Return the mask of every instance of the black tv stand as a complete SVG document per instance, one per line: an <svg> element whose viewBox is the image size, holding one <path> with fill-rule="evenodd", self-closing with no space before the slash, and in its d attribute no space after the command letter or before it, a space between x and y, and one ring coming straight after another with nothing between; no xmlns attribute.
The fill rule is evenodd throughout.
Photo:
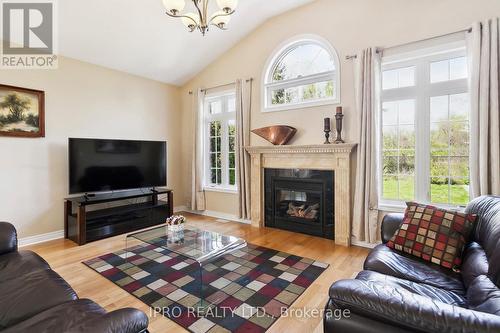
<svg viewBox="0 0 500 333"><path fill-rule="evenodd" d="M173 191L166 189L139 189L126 191L101 194L88 194L78 197L70 197L65 199L65 210L64 214L65 228L65 238L69 239L80 245L93 241L137 230L164 223L168 217L173 216ZM123 205L108 207L100 207L105 203L124 201ZM135 202L131 204L131 199L145 199ZM163 194L167 196L165 200L158 197ZM86 208L95 205L90 211Z"/></svg>
<svg viewBox="0 0 500 333"><path fill-rule="evenodd" d="M89 193L85 193L83 197L87 200L90 200L90 198L94 198L96 195L97 194Z"/></svg>

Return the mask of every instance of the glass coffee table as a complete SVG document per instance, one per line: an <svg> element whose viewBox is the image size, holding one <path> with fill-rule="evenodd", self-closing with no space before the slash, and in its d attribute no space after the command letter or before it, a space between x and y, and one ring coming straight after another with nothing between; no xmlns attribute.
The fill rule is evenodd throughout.
<svg viewBox="0 0 500 333"><path fill-rule="evenodd" d="M203 266L222 256L247 246L246 241L240 238L220 234L215 232L196 229L194 228L186 228L182 231L169 231L167 225L164 225L154 228L126 235L126 260L128 260L129 249L138 245L144 244L149 244L175 253L180 256L194 260L198 264L199 270L199 275L197 275L199 282L199 294L200 302L198 306L204 307L210 305L204 300L203 289Z"/></svg>

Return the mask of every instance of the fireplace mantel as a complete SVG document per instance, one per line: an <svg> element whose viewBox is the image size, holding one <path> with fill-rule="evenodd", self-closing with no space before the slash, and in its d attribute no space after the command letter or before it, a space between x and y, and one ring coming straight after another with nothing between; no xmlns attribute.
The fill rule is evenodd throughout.
<svg viewBox="0 0 500 333"><path fill-rule="evenodd" d="M286 153L301 154L340 153L345 153L350 154L357 145L358 144L324 144L322 145L299 145L295 146L291 145L273 146L253 146L245 147L246 151L250 154L281 154Z"/></svg>
<svg viewBox="0 0 500 333"><path fill-rule="evenodd" d="M251 218L253 227L264 227L264 168L312 169L323 170L333 170L335 174L335 184L334 188L335 196L334 210L335 218L335 244L349 246L351 241L351 156L357 144L331 144L329 145L273 146L252 146L244 148L251 156Z"/></svg>

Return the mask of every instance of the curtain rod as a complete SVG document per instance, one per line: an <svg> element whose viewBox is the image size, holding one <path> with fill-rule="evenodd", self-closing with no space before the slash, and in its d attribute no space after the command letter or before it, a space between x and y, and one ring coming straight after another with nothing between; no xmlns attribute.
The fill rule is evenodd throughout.
<svg viewBox="0 0 500 333"><path fill-rule="evenodd" d="M394 45L389 47L381 48L377 48L377 53L378 53L384 50L403 46L410 45L414 43L427 41L456 34L464 32L467 33L471 33L472 31L472 27L468 28L457 31L440 35L430 37L410 42L407 42L402 44ZM347 60L351 60L357 58L357 55L348 55L344 58Z"/></svg>
<svg viewBox="0 0 500 333"><path fill-rule="evenodd" d="M235 81L233 82L232 82L215 86L207 88L204 88L200 90L203 92L205 92L209 90L220 88L227 86L236 84L236 81ZM248 78L250 79L246 79L246 82L252 82L253 80L253 78ZM192 93L193 95L193 91L192 91L187 92L191 95Z"/></svg>

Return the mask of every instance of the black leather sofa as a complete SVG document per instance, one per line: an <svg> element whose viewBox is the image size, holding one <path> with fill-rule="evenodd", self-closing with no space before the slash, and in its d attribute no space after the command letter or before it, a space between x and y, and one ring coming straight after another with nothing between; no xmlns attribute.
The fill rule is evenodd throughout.
<svg viewBox="0 0 500 333"><path fill-rule="evenodd" d="M390 249L384 243L374 248L365 261L364 268L355 279L338 281L331 286L324 319L324 331L344 333L378 332L393 333L397 332L456 333L496 333L500 331L500 197L486 196L475 199L467 206L466 211L478 215L472 240L466 247L461 272L455 272ZM403 214L390 214L384 218L382 226L382 241L386 243L391 238L402 222ZM338 316L339 310L347 309L351 314L349 318Z"/></svg>
<svg viewBox="0 0 500 333"><path fill-rule="evenodd" d="M74 290L57 273L52 270L46 261L35 253L30 251L18 251L16 230L10 223L0 222L0 333L39 333L43 332L52 333L62 332L83 333L140 333L147 332L148 318L143 312L131 308L121 309L108 313L101 307L89 299L79 299Z"/></svg>

